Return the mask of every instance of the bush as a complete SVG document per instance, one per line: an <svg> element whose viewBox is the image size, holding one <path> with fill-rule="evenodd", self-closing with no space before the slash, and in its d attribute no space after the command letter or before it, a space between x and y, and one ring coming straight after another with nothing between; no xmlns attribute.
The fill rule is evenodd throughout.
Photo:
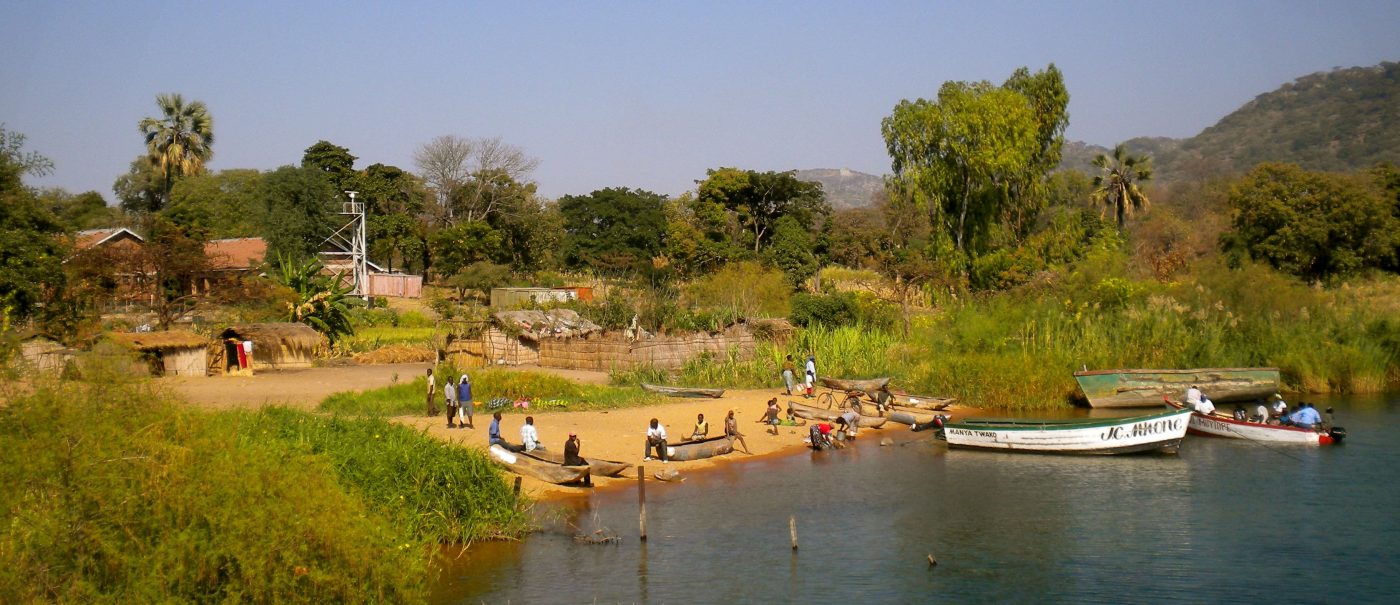
<svg viewBox="0 0 1400 605"><path fill-rule="evenodd" d="M681 301L684 306L704 310L731 309L748 317L783 317L789 313L789 301L792 291L783 272L752 261L729 263L718 271L694 280L683 288Z"/></svg>
<svg viewBox="0 0 1400 605"><path fill-rule="evenodd" d="M821 325L832 326L853 325L859 322L860 312L855 295L851 293L835 293L827 295L818 295L799 293L791 298L791 312L790 319L795 325L802 326Z"/></svg>

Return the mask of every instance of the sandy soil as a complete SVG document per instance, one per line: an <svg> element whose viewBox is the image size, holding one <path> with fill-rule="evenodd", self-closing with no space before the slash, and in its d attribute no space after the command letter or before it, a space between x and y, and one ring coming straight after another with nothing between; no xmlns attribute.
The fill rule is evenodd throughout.
<svg viewBox="0 0 1400 605"><path fill-rule="evenodd" d="M581 441L581 455L642 465L646 429L652 417L664 424L672 444L691 433L697 414L704 414L713 437L722 434L726 412L734 408L744 443L728 456L688 462L645 462L649 474L673 469L683 475L730 461L802 449L807 427L779 427L776 435L759 422L770 398L777 397L784 410L789 399L781 389L730 390L721 398L670 398L667 403L645 407L583 412L552 412L532 414L543 445L561 453L569 432L577 432ZM279 404L311 410L326 396L338 392L377 388L416 377L428 367L424 363L333 367L260 373L252 377L170 377L158 379L197 406L221 409ZM471 447L487 448L487 433L491 415L478 410L473 429L447 429L445 417L403 416L393 420L422 430L439 439ZM526 477L521 490L534 497L561 498L587 494L590 488L557 486ZM553 373L582 383L607 383L606 373L531 367L517 369ZM525 414L506 414L502 420L502 435L508 442L518 443ZM636 479L636 470L630 470L620 478L594 478L595 489L623 485ZM900 425L888 425L895 428L862 431L866 438L880 439L909 429Z"/></svg>

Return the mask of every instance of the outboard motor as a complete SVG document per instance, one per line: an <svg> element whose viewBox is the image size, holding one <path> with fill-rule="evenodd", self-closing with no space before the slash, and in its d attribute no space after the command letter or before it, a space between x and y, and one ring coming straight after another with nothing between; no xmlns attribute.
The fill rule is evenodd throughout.
<svg viewBox="0 0 1400 605"><path fill-rule="evenodd" d="M1334 444L1342 444L1348 433L1344 427L1333 427L1327 432L1328 436L1332 439Z"/></svg>

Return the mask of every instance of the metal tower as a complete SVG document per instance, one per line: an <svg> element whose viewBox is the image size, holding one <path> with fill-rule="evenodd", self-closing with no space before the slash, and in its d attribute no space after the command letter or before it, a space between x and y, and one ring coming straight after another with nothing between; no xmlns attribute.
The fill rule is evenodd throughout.
<svg viewBox="0 0 1400 605"><path fill-rule="evenodd" d="M350 201L342 203L339 214L343 217L348 217L343 225L324 241L335 249L321 252L323 256L348 260L351 266L353 285L352 296L368 297L368 266L366 244L366 213L364 203L356 201L357 191L346 191Z"/></svg>

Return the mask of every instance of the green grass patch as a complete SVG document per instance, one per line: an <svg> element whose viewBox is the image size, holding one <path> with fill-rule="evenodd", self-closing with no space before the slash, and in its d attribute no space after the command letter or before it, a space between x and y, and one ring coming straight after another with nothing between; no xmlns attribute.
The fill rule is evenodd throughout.
<svg viewBox="0 0 1400 605"><path fill-rule="evenodd" d="M432 326L424 327L409 327L386 325L357 327L354 334L342 338L337 346L347 352L356 353L371 351L388 345L420 345L429 346L433 344L435 330Z"/></svg>
<svg viewBox="0 0 1400 605"><path fill-rule="evenodd" d="M477 413L489 412L488 403L496 399L529 400L530 406L523 410L510 405L500 409L503 413L527 411L581 411L639 406L660 403L662 399L637 387L581 384L548 373L495 369L469 371L473 388L473 399L478 402ZM425 412L424 394L426 390L425 377L419 376L411 382L357 392L337 393L320 402L319 409L330 413L375 416L390 416L420 414ZM460 376L461 372L445 365L434 371L436 376Z"/></svg>

